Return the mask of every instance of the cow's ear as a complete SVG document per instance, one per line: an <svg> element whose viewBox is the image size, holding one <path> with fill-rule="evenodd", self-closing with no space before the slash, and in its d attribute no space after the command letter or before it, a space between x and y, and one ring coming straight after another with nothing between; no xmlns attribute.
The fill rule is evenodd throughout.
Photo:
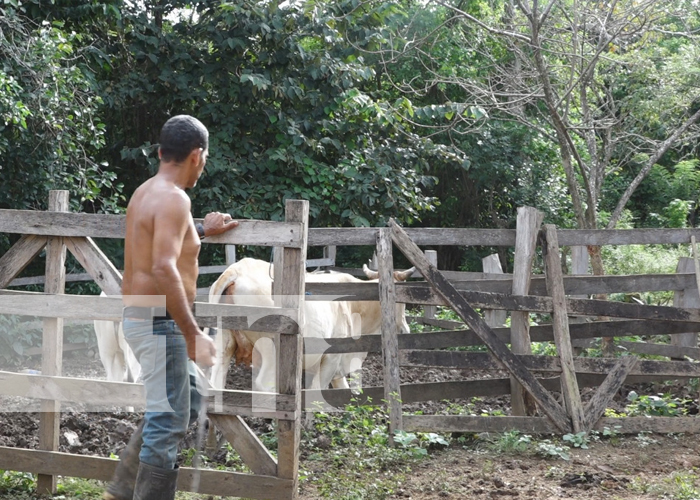
<svg viewBox="0 0 700 500"><path fill-rule="evenodd" d="M413 267L409 269L404 271L394 271L394 279L397 281L405 281L412 276L416 269L417 268Z"/></svg>
<svg viewBox="0 0 700 500"><path fill-rule="evenodd" d="M370 269L369 268L365 263L363 266L363 271L367 278L371 280L380 278L379 277L379 275L378 271L374 271Z"/></svg>

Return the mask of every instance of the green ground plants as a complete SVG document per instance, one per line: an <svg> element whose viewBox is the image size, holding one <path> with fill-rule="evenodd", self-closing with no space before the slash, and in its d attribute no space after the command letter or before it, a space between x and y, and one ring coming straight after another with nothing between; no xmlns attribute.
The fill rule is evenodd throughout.
<svg viewBox="0 0 700 500"><path fill-rule="evenodd" d="M312 432L304 441L309 443L308 456L308 467L316 471L309 474L307 480L315 483L319 492L323 497L338 500L382 500L390 495L399 485L412 464L428 456L430 450L449 446L449 439L436 433L418 433L399 431L392 437L395 445L391 447L388 430L388 416L385 408L380 406L351 404L346 406L345 411L337 413L316 413ZM322 470L314 465L314 461L324 464Z"/></svg>

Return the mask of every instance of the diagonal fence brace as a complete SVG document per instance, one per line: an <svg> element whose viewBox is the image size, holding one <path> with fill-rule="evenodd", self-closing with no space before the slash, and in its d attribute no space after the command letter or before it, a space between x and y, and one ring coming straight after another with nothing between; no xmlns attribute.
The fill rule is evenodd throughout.
<svg viewBox="0 0 700 500"><path fill-rule="evenodd" d="M572 427L571 422L562 408L554 398L498 337L462 296L436 268L430 263L416 244L410 239L406 232L391 218L388 225L392 230L392 239L397 246L436 291L455 311L486 345L491 352L533 397L543 411L557 428L566 433L571 432Z"/></svg>

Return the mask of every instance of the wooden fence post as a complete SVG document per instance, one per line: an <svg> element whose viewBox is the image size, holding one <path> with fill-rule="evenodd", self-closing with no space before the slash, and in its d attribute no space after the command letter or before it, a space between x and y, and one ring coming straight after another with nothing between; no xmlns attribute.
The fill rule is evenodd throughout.
<svg viewBox="0 0 700 500"><path fill-rule="evenodd" d="M323 247L323 258L326 259L331 259L332 261L331 267L336 265L336 259L337 247L334 245L329 245L331 246L327 246Z"/></svg>
<svg viewBox="0 0 700 500"><path fill-rule="evenodd" d="M63 339L63 318L44 318L43 323L42 354L42 376L60 376L62 369ZM50 237L47 242L46 251L45 281L44 292L48 294L63 294L65 290L65 273L66 247L62 237ZM39 430L39 449L49 451L58 451L59 442L60 402L42 399ZM69 212L69 192L53 190L49 192L48 211ZM40 474L37 477L37 495L56 494L57 476Z"/></svg>
<svg viewBox="0 0 700 500"><path fill-rule="evenodd" d="M517 211L515 257L513 273L512 295L527 295L529 290L539 228L542 223L544 214L532 207L519 207ZM522 355L532 354L531 342L529 332L529 313L525 311L511 311L511 349L513 354ZM511 397L512 415L518 416L534 415L535 407L534 402L514 377L511 377Z"/></svg>
<svg viewBox="0 0 700 500"><path fill-rule="evenodd" d="M587 248L584 246L571 246L571 275L587 275L589 267L589 257ZM574 353L577 355L581 354L582 350L591 346L593 342L593 339L575 339L571 341L574 348ZM574 316L569 319L571 324L586 322L586 318ZM580 298L585 299L588 297L584 295L576 295L571 298Z"/></svg>
<svg viewBox="0 0 700 500"><path fill-rule="evenodd" d="M396 298L393 274L392 240L390 228L381 228L377 236L377 251L379 278L379 295L381 307L381 323L382 347L384 362L383 380L384 386L384 397L389 410L389 438L392 445L394 432L402 429L402 409L400 383L399 354L398 341L398 326L396 322Z"/></svg>
<svg viewBox="0 0 700 500"><path fill-rule="evenodd" d="M495 274L503 274L502 268L498 254L492 254L482 259L482 269L484 273ZM502 327L506 321L507 312L504 310L490 310L486 309L484 313L486 323L491 327Z"/></svg>
<svg viewBox="0 0 700 500"><path fill-rule="evenodd" d="M286 200L286 222L302 222L303 228L301 248L284 248L282 282L277 284L276 288L280 294L281 307L297 308L299 331L294 334L280 334L278 353L278 393L295 396L295 413L293 419L278 419L278 478L291 480L293 484L290 499L298 499L298 483L301 412L303 349L304 308L305 266L307 249L309 202L305 200ZM275 267L275 276L278 277L278 271Z"/></svg>
<svg viewBox="0 0 700 500"><path fill-rule="evenodd" d="M428 261L432 265L437 269L438 268L437 251L433 250L425 250L424 253ZM437 309L437 307L433 305L424 306L424 318L434 319Z"/></svg>
<svg viewBox="0 0 700 500"><path fill-rule="evenodd" d="M545 232L546 242L543 246L545 253L545 262L547 290L552 299L554 309L552 316L552 322L554 338L561 364L561 381L562 391L574 433L586 431L586 420L578 386L574 364L568 320L567 305L561 266L560 249L557 238L556 226L552 225L545 225Z"/></svg>
<svg viewBox="0 0 700 500"><path fill-rule="evenodd" d="M235 263L236 261L236 245L225 245L225 261L227 266L229 266Z"/></svg>
<svg viewBox="0 0 700 500"><path fill-rule="evenodd" d="M699 291L697 287L674 292L673 307L700 309L700 298ZM693 332L674 335L671 335L671 345L682 347L688 347L697 348L698 334ZM685 257L681 257L676 268L676 273L696 273L694 259Z"/></svg>

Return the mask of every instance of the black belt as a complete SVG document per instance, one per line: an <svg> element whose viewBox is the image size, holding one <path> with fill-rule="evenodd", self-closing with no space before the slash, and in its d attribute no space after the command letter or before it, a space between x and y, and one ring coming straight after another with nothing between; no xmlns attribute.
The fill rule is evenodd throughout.
<svg viewBox="0 0 700 500"><path fill-rule="evenodd" d="M123 308L123 318L158 321L156 320L172 320L172 317L164 307L148 307L128 306Z"/></svg>

